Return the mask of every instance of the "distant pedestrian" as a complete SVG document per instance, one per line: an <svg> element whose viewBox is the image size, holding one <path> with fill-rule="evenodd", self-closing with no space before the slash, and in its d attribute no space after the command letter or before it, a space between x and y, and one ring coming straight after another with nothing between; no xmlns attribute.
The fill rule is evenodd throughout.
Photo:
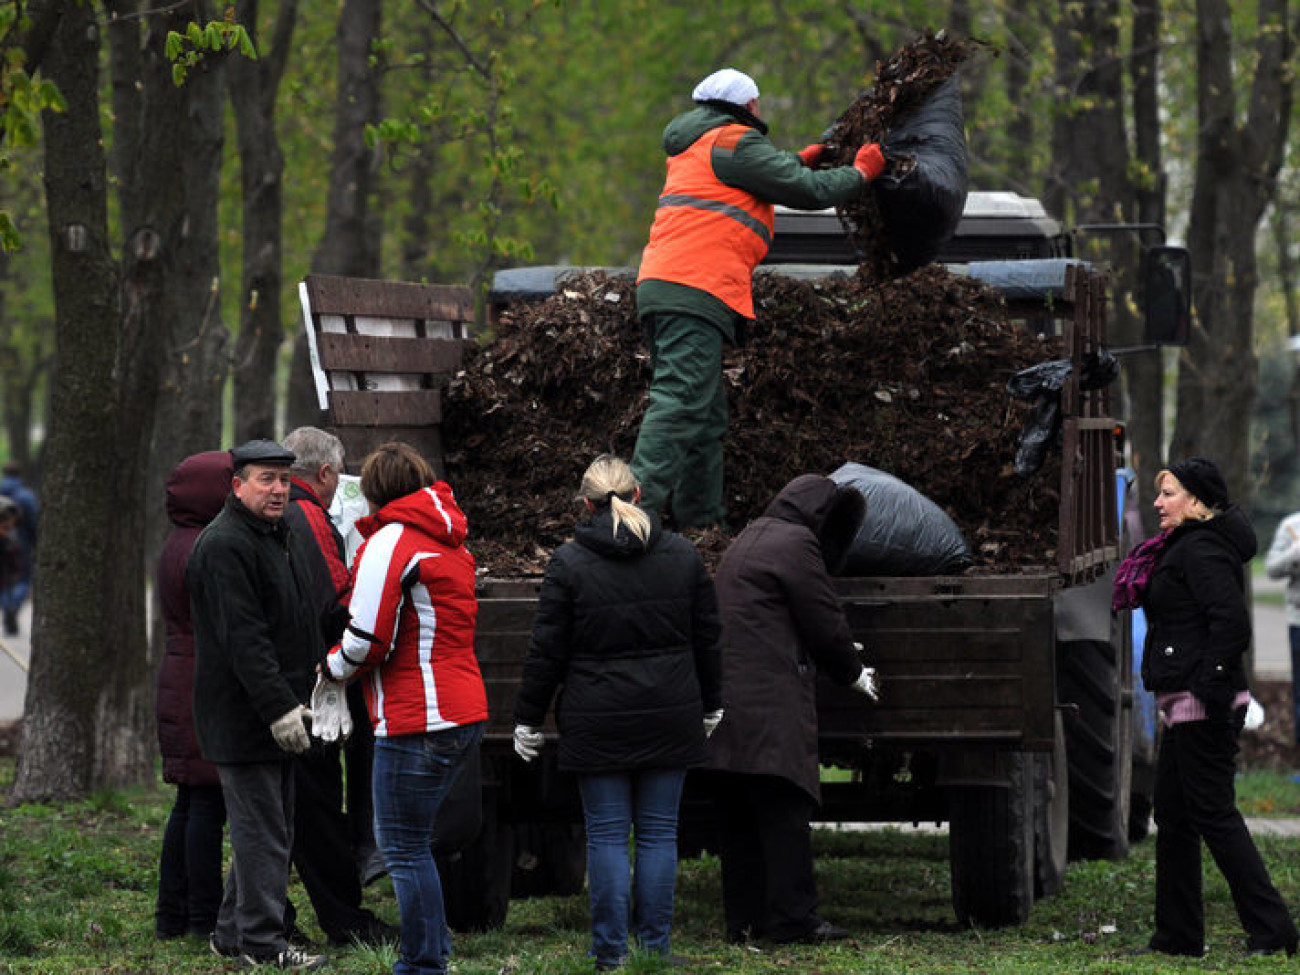
<svg viewBox="0 0 1300 975"><path fill-rule="evenodd" d="M18 615L30 593L34 566L39 514L39 504L33 490L22 480L22 466L13 460L4 465L3 474L0 478L0 496L6 496L14 502L19 513L13 535L17 544L18 570L9 581L0 585L0 613L3 617L3 627L6 635L16 635L19 629Z"/></svg>
<svg viewBox="0 0 1300 975"><path fill-rule="evenodd" d="M670 957L679 806L687 768L704 760L706 737L721 718L720 626L714 585L701 558L689 541L661 527L657 514L639 508L640 489L626 461L605 454L594 461L583 476L579 495L588 517L576 526L574 540L560 546L552 556L541 588L530 645L515 706L517 753L529 762L539 754L544 716L554 704L560 735L558 768L577 775L586 824L593 954L597 971L616 969L626 962L630 931L641 949ZM629 864L629 842L635 866Z"/></svg>
<svg viewBox="0 0 1300 975"><path fill-rule="evenodd" d="M1289 635L1294 719L1293 732L1296 742L1300 745L1300 511L1287 516L1278 526L1266 556L1265 565L1268 576L1275 579L1286 579L1285 598L1286 607L1285 612Z"/></svg>
<svg viewBox="0 0 1300 975"><path fill-rule="evenodd" d="M1296 952L1298 929L1268 873L1235 802L1235 758L1249 700L1244 661L1252 630L1242 567L1257 553L1254 531L1242 511L1231 504L1224 479L1214 462L1194 456L1171 464L1155 476L1161 533L1136 548L1121 564L1115 580L1113 604L1117 609L1141 606L1149 623L1142 661L1142 683L1155 694L1161 723L1153 812L1157 828L1155 928L1146 951L1201 958L1206 951L1202 883L1202 840L1227 882L1252 955Z"/></svg>
<svg viewBox="0 0 1300 975"><path fill-rule="evenodd" d="M22 572L22 560L20 544L17 540L17 527L21 516L17 505L6 496L0 494L0 588L4 588L16 583Z"/></svg>
<svg viewBox="0 0 1300 975"><path fill-rule="evenodd" d="M157 564L156 584L165 630L164 651L158 674L156 702L157 732L163 760L163 779L176 786L176 796L163 836L155 917L155 934L163 940L189 934L208 938L214 931L222 896L223 834L226 813L217 766L202 757L196 735L193 710L195 655L189 591L185 582L185 567L200 532L221 510L232 486L233 464L229 450L198 453L184 459L170 474L166 483L166 508L172 527L163 544Z"/></svg>

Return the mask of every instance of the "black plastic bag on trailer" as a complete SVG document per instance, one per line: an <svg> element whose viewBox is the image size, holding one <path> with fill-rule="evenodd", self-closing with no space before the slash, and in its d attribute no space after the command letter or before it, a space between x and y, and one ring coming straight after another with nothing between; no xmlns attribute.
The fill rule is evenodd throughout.
<svg viewBox="0 0 1300 975"><path fill-rule="evenodd" d="M1016 473L1028 477L1040 468L1048 450L1057 442L1060 432L1060 392L1072 369L1072 363L1067 358L1040 363L1017 372L1007 383L1007 390L1014 398L1033 401L1033 405L1022 429L1015 462ZM1118 362L1110 350L1101 349L1085 354L1080 382L1082 390L1098 389L1114 381L1118 375Z"/></svg>
<svg viewBox="0 0 1300 975"><path fill-rule="evenodd" d="M958 74L954 74L932 92L913 113L891 128L881 145L894 170L901 159L911 160L904 175L894 177L887 172L872 183L872 189L893 251L903 273L932 262L956 230L962 216L968 188L967 151L964 130L964 118Z"/></svg>
<svg viewBox="0 0 1300 975"><path fill-rule="evenodd" d="M840 486L850 486L862 494L866 502L866 515L851 545L842 574L852 576L909 576L942 574L961 571L973 562L969 546L956 525L943 509L917 490L891 474L859 463L847 463L829 476Z"/></svg>

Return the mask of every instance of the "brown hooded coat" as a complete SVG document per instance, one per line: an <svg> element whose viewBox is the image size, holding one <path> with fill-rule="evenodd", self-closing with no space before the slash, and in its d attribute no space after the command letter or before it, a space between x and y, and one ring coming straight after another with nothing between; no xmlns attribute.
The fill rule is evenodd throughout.
<svg viewBox="0 0 1300 975"><path fill-rule="evenodd" d="M774 775L788 779L820 803L816 695L819 668L836 684L851 685L864 667L855 653L852 634L831 581L860 524L865 504L860 494L819 475L803 475L790 482L758 517L728 547L717 570L715 581L723 623L724 718L709 742L708 768L740 773Z"/></svg>

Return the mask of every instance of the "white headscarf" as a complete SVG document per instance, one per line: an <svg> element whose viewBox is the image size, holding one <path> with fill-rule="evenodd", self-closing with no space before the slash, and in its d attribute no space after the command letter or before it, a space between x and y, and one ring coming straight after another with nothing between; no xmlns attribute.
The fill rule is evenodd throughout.
<svg viewBox="0 0 1300 975"><path fill-rule="evenodd" d="M733 68L727 67L714 72L700 82L692 93L692 99L697 102L714 101L724 101L744 107L751 101L760 97L758 86L750 76Z"/></svg>

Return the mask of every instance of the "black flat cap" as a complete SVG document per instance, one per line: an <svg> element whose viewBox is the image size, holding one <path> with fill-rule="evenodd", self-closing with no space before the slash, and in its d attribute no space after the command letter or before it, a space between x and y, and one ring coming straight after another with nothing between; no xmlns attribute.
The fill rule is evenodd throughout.
<svg viewBox="0 0 1300 975"><path fill-rule="evenodd" d="M266 439L254 439L234 448L231 450L234 466L236 470L248 464L275 465L290 466L296 459L296 455L274 440Z"/></svg>

